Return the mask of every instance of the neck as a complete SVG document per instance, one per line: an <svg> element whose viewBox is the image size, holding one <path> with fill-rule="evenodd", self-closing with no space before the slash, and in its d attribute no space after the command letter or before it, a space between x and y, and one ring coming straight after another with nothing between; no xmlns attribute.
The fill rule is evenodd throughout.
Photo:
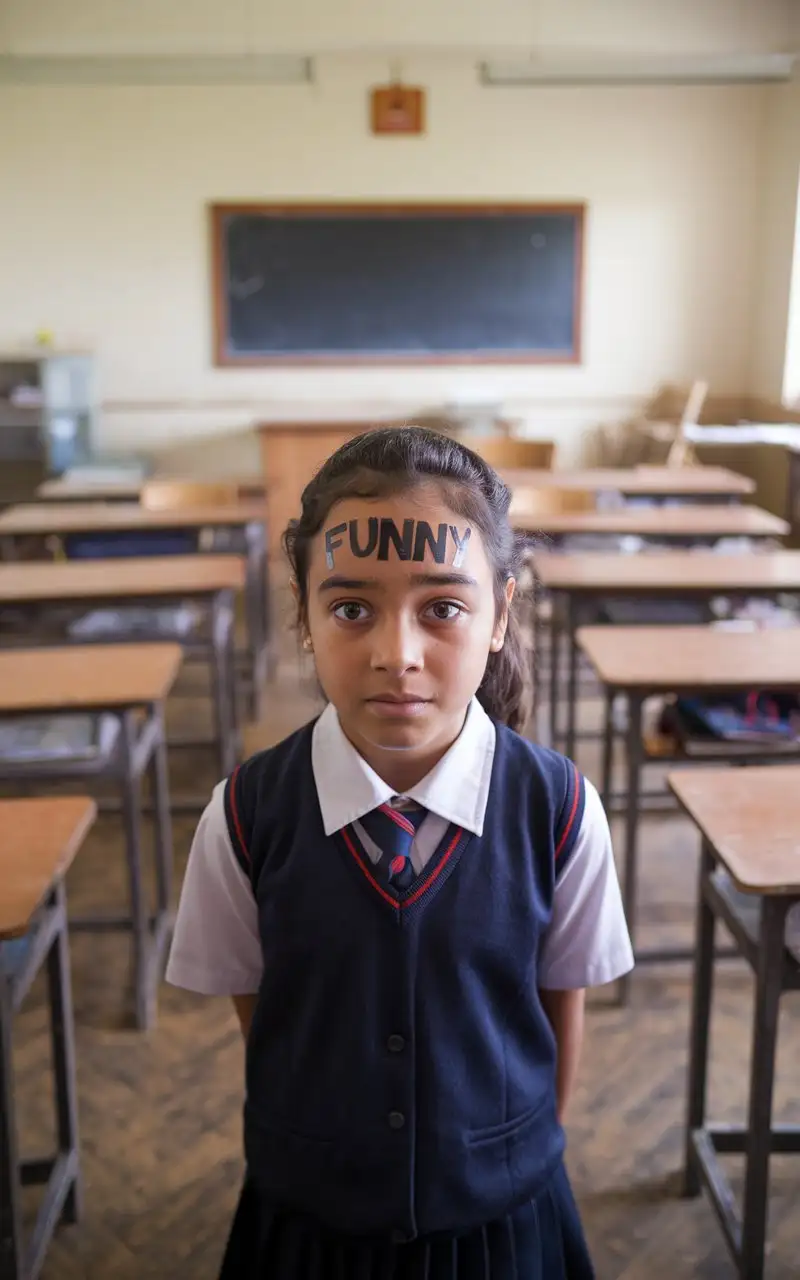
<svg viewBox="0 0 800 1280"><path fill-rule="evenodd" d="M341 724L345 735L358 752L380 778L398 795L406 793L429 773L446 753L460 735L466 718L466 712L434 743L426 744L425 748L418 751L383 748L351 732L346 725Z"/></svg>

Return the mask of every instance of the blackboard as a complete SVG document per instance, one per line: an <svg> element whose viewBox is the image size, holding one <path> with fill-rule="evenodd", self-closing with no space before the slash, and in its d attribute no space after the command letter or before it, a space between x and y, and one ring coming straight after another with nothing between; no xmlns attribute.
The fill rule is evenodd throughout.
<svg viewBox="0 0 800 1280"><path fill-rule="evenodd" d="M498 205L421 206L331 205L323 206L215 205L211 210L216 362L222 364L413 361L578 362L579 357L584 206Z"/></svg>

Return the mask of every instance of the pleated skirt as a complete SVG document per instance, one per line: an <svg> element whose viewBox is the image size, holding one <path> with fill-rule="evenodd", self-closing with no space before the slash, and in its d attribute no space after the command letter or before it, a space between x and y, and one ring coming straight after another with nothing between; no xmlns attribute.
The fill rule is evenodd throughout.
<svg viewBox="0 0 800 1280"><path fill-rule="evenodd" d="M594 1280L594 1271L564 1164L560 1164L540 1193L501 1219L464 1235L423 1237L407 1244L354 1237L336 1232L303 1215L272 1207L263 1200L252 1180L245 1180L218 1280Z"/></svg>

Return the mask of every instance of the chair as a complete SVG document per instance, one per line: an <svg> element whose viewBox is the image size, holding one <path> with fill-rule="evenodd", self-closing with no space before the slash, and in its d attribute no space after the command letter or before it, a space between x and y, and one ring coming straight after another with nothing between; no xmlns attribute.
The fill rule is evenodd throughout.
<svg viewBox="0 0 800 1280"><path fill-rule="evenodd" d="M512 521L521 516L553 515L586 512L596 510L596 494L588 490L551 487L523 486L514 489L511 513Z"/></svg>
<svg viewBox="0 0 800 1280"><path fill-rule="evenodd" d="M219 506L236 505L241 501L239 483L234 481L222 482L210 482L163 478L156 478L146 482L142 488L140 500L142 506L151 510L180 509L202 506Z"/></svg>
<svg viewBox="0 0 800 1280"><path fill-rule="evenodd" d="M698 380L693 383L667 456L667 466L674 467L697 464L696 452L685 434L688 428L697 424L708 390L708 383Z"/></svg>
<svg viewBox="0 0 800 1280"><path fill-rule="evenodd" d="M491 466L496 469L525 469L548 470L552 468L555 451L555 442L546 440L533 440L501 436L493 437L467 437L462 438L462 443L479 455Z"/></svg>

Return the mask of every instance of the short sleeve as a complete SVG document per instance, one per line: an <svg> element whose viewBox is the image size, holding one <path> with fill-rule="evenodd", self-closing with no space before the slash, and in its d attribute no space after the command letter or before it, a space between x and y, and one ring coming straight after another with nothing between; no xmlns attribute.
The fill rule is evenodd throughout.
<svg viewBox="0 0 800 1280"><path fill-rule="evenodd" d="M551 922L542 943L539 956L538 985L543 988L568 990L597 986L613 981L633 969L633 954L623 908L607 818L596 788L586 779L584 810L580 830L570 857L556 881Z"/></svg>
<svg viewBox="0 0 800 1280"><path fill-rule="evenodd" d="M224 803L224 783L219 783L199 822L193 841L182 888L166 975L168 983L207 995L244 995L256 993L259 988L263 964L259 934L257 904L250 884L234 854L227 826Z"/></svg>

